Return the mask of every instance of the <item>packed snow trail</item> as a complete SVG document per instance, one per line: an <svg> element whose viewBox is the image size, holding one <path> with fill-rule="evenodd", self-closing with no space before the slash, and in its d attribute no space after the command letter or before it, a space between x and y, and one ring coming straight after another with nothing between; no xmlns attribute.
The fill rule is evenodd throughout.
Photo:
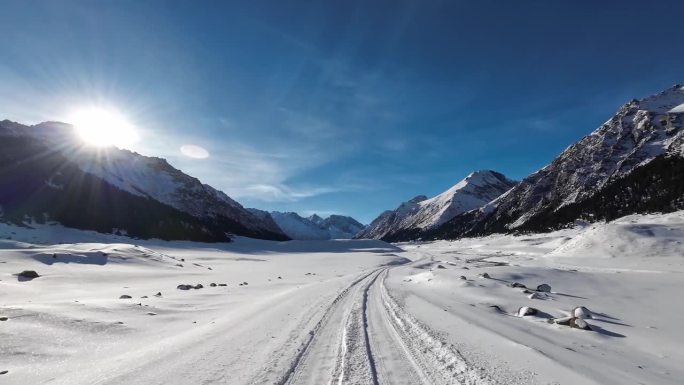
<svg viewBox="0 0 684 385"><path fill-rule="evenodd" d="M392 298L383 284L384 278L390 268L382 268L365 275L342 292L331 305L315 329L311 331L310 338L295 358L294 364L278 384L367 384L372 385L389 384L490 384L477 370L471 369L457 351L432 335L408 315Z"/></svg>

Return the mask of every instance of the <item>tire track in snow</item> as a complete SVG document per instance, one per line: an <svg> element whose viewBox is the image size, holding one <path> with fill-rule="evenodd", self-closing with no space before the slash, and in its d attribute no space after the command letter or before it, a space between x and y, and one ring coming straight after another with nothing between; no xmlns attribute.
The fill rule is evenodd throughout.
<svg viewBox="0 0 684 385"><path fill-rule="evenodd" d="M379 385L377 368L370 342L368 318L368 292L384 269L378 269L373 277L369 279L359 294L359 298L354 298L343 324L336 362L329 384L343 385L348 383L355 384L366 384Z"/></svg>
<svg viewBox="0 0 684 385"><path fill-rule="evenodd" d="M339 293L327 308L321 318L314 326L302 343L295 356L292 360L288 368L274 383L276 385L283 385L293 383L297 378L299 374L301 364L309 354L312 345L316 340L318 335L321 331L328 323L331 317L338 309L340 305L349 295L349 293L355 289L359 283L363 281L373 274L378 272L381 269L377 269L364 274L355 280L343 290Z"/></svg>
<svg viewBox="0 0 684 385"><path fill-rule="evenodd" d="M391 295L384 284L389 268L384 267L363 274L338 294L312 329L305 338L288 368L274 384L278 385L295 384L327 384L331 385L362 384L376 385L398 383L489 385L493 382L479 369L470 365L455 347L444 342L427 327L416 320L401 307ZM370 312L375 316L371 321Z"/></svg>
<svg viewBox="0 0 684 385"><path fill-rule="evenodd" d="M415 368L423 383L432 384L489 385L493 382L477 368L471 367L456 348L441 340L425 326L420 323L404 310L389 293L384 283L386 276L380 282L380 294L389 325L393 330L398 343L407 354L410 362Z"/></svg>
<svg viewBox="0 0 684 385"><path fill-rule="evenodd" d="M379 385L377 372L376 365L371 349L371 345L369 335L368 308L368 293L370 289L375 283L380 274L384 273L386 269L375 275L369 284L365 287L363 295L363 322L364 336L367 354L370 366L372 376L373 380L373 385Z"/></svg>

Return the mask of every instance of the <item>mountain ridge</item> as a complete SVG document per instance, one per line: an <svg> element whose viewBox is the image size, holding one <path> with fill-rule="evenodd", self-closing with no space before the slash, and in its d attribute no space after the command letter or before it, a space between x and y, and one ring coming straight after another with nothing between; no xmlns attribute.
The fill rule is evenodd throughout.
<svg viewBox="0 0 684 385"><path fill-rule="evenodd" d="M262 217L270 217L282 231L289 237L296 240L317 240L340 239L352 239L358 232L362 230L365 226L350 216L346 216L334 214L324 218L314 213L308 217L304 217L294 212L283 212L273 211L269 212L262 210L250 208L249 210Z"/></svg>
<svg viewBox="0 0 684 385"><path fill-rule="evenodd" d="M462 214L431 233L427 238L436 239L447 236L451 238L507 232L547 231L570 225L576 220L610 220L627 214L658 211L670 211L684 206L676 194L684 183L684 173L673 174L671 170L681 170L681 163L684 156L684 87L677 85L639 100L634 99L622 105L614 115L595 130L569 146L549 164L526 178L504 196L497 198L489 208ZM631 193L624 195L620 188L629 189ZM612 212L603 209L597 204L611 208ZM616 206L615 201L621 202L622 206ZM656 185L660 191L652 190ZM607 195L610 190L613 197Z"/></svg>
<svg viewBox="0 0 684 385"><path fill-rule="evenodd" d="M424 195L419 195L401 204L394 210L389 210L382 213L363 231L356 236L360 238L365 238L389 240L400 240L409 234L415 235L441 225L461 213L483 206L513 187L516 182L509 179L502 174L491 170L479 170L471 173L452 187L432 198L428 198Z"/></svg>
<svg viewBox="0 0 684 385"><path fill-rule="evenodd" d="M129 194L158 202L190 215L215 228L225 228L230 234L277 240L284 240L288 239L278 228L267 222L262 222L225 194L171 166L164 158L149 157L127 150L112 147L93 149L80 145L71 126L63 123L49 122L28 126L6 120L0 121L0 134L6 138L24 138L24 142L33 140L36 145L42 147L38 154L58 154L62 163L74 165L84 173L98 177L105 183ZM35 153L25 153L24 158L36 157Z"/></svg>

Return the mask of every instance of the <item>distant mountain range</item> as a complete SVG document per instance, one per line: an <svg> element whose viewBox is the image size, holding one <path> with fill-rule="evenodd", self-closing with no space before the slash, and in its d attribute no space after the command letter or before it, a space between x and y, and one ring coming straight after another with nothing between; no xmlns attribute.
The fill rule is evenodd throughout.
<svg viewBox="0 0 684 385"><path fill-rule="evenodd" d="M317 240L340 239L351 239L366 227L350 216L331 215L325 219L315 214L308 217L303 217L296 213L292 212L270 212L254 209L249 209L253 214L263 218L270 217L277 225L289 238L299 240Z"/></svg>
<svg viewBox="0 0 684 385"><path fill-rule="evenodd" d="M527 177L515 185L507 179L489 179L482 181L492 194L481 196L475 207L462 206L463 210L455 209L440 217L425 215L424 206L433 206L435 201L459 201L454 192L460 184L470 185L468 178L444 193L430 200L422 196L405 203L395 210L384 212L358 237L383 239L390 241L405 241L417 239L448 239L508 232L542 232L569 226L579 220L586 221L610 220L629 214L649 212L668 212L684 208L684 86L676 85L658 94L639 100L633 100L622 106L615 115L593 132L569 147L547 166ZM431 212L440 213L436 205Z"/></svg>
<svg viewBox="0 0 684 385"><path fill-rule="evenodd" d="M350 217L335 215L324 218L315 215L305 218L295 213L270 212L245 208L222 192L174 168L165 160L115 148L91 148L81 145L71 126L63 123L49 122L28 126L6 120L0 122L0 220L25 225L35 222L59 222L64 226L143 238L178 239L198 241L228 241L235 235L274 240L307 239L369 238L396 241L444 239L512 232L542 232L570 226L579 221L610 220L630 214L684 209L684 86L676 85L656 95L628 102L596 130L569 147L548 165L517 183L498 172L486 170L474 172L448 190L432 198L421 195L401 204L398 208L384 212L367 227Z"/></svg>

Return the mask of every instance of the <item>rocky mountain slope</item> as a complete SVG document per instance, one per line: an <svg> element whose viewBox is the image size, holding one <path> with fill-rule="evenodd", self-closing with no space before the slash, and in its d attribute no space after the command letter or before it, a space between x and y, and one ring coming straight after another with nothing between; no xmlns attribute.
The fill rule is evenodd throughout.
<svg viewBox="0 0 684 385"><path fill-rule="evenodd" d="M360 238L382 239L388 241L397 241L410 239L432 229L436 228L460 214L483 206L515 186L515 182L494 171L485 170L472 173L464 179L446 191L430 199L422 195L403 203L396 209L392 211L385 211L377 218L363 231L356 236Z"/></svg>
<svg viewBox="0 0 684 385"><path fill-rule="evenodd" d="M99 198L92 192L82 191L78 184L68 184L72 190L70 194L60 193L64 189L55 187L66 180L70 182L85 178L98 185L98 189L110 191L115 201L140 199L153 205L167 206L161 211L176 212L175 217L194 218L195 222L216 233L218 238L226 239L225 233L266 239L283 240L288 239L272 222L261 220L223 193L176 169L163 159L144 156L130 151L111 148L92 149L81 145L74 136L72 127L62 123L46 122L31 127L8 121L1 121L0 126L0 136L7 152L2 164L4 197L13 196L11 201L0 202L6 215L22 217L21 212L33 212L37 203L28 199L39 192L27 191L28 195L21 197L11 192L7 182L19 164L33 163L43 173L34 173L32 169L25 169L26 177L44 178L42 183L53 190L48 194L55 203L71 199L72 195L90 194L93 202ZM57 214L54 209L45 212L54 220L68 216L81 216L79 228L91 228L84 224L91 222L93 213L77 208L77 201L74 213ZM98 219L97 231L111 232L108 226L115 223L102 217ZM119 217L142 215L132 211L124 205L119 213ZM153 236L177 239L177 234L167 236L162 232ZM150 222L163 221L148 212ZM129 227L136 225L127 219L124 224ZM20 183L15 188L28 188ZM144 232L138 232L140 236L150 236ZM130 232L128 227L116 227ZM12 144L18 147L11 151ZM107 209L100 207L97 211Z"/></svg>
<svg viewBox="0 0 684 385"><path fill-rule="evenodd" d="M610 220L627 214L660 211L666 212L683 208L684 172L684 87L677 85L655 95L639 100L632 100L621 107L615 115L593 132L569 147L550 164L526 178L509 192L485 208L458 216L431 232L429 238L446 238L514 231L547 231L571 224L576 220Z"/></svg>

